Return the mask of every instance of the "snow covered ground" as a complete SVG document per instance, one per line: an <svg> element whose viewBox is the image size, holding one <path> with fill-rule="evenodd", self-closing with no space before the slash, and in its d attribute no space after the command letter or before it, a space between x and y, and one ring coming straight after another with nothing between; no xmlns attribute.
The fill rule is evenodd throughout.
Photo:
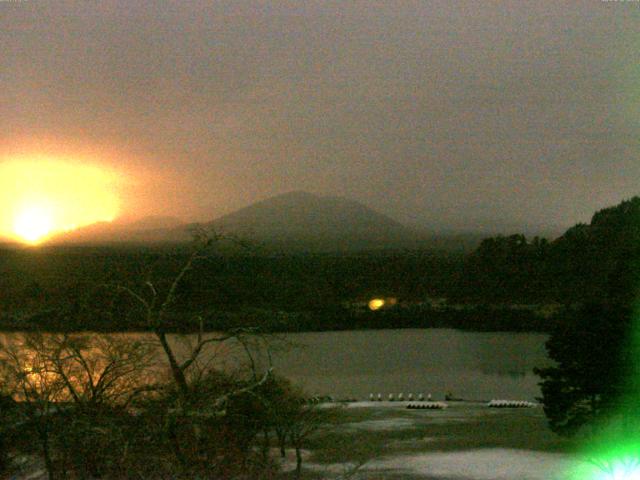
<svg viewBox="0 0 640 480"><path fill-rule="evenodd" d="M606 478L584 459L572 452L570 445L549 431L541 408L515 409L492 409L481 403L452 403L445 411L407 410L402 402L359 402L348 405L342 410L344 417L332 430L343 435L348 445L353 445L354 452L351 458L347 452L339 460L323 461L322 455L312 451L304 465L309 473L324 474L321 478L341 478L340 472L363 456L355 452L358 447L369 443L372 453L353 478L363 480L398 480L402 479L449 480L602 480Z"/></svg>
<svg viewBox="0 0 640 480"><path fill-rule="evenodd" d="M338 419L323 432L328 435L326 443L321 439L303 450L303 478L335 480L350 478L354 480L639 480L640 476L624 476L608 477L572 451L571 447L548 430L542 409L491 409L482 404L457 403L442 411L408 410L399 402L377 403L362 402L339 409ZM288 449L286 458L280 461L285 476L290 479L295 466L295 454ZM34 468L29 476L22 476L20 480L45 480L44 472L39 468ZM278 449L273 448L273 458L279 459Z"/></svg>
<svg viewBox="0 0 640 480"><path fill-rule="evenodd" d="M602 480L608 478L583 459L567 454L508 449L477 449L452 452L432 452L419 454L391 456L368 461L359 471L355 478L364 479L406 478L432 480L443 479L454 480ZM348 470L349 463L321 464L307 462L304 468L316 472L324 472L329 477L333 477L340 472ZM633 480L637 477L616 477L616 480Z"/></svg>
<svg viewBox="0 0 640 480"><path fill-rule="evenodd" d="M509 449L479 449L473 450L450 452L438 452L396 456L372 461L366 465L368 470L394 471L401 474L410 474L417 477L424 476L428 478L448 478L482 480L564 480L578 475L582 471L587 475L593 468L572 455Z"/></svg>

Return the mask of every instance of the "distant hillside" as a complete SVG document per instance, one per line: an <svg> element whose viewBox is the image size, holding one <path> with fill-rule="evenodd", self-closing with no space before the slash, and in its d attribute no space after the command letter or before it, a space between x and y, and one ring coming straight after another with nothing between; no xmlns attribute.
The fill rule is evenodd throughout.
<svg viewBox="0 0 640 480"><path fill-rule="evenodd" d="M148 230L171 229L186 225L183 221L175 217L167 216L147 216L137 219L120 222L125 228L132 230Z"/></svg>
<svg viewBox="0 0 640 480"><path fill-rule="evenodd" d="M631 302L636 298L640 284L640 197L634 197L615 206L602 209L594 214L589 224L577 224L552 242L536 239L529 241L522 235L485 239L469 259L458 289L460 294L469 298L505 302L537 302L544 300L566 303L590 301Z"/></svg>
<svg viewBox="0 0 640 480"><path fill-rule="evenodd" d="M557 275L572 281L574 288L595 297L605 297L611 300L633 301L640 285L640 197L634 197L615 206L603 209L594 214L589 225L579 224L571 228L554 242L549 262L556 265Z"/></svg>
<svg viewBox="0 0 640 480"><path fill-rule="evenodd" d="M408 227L356 201L336 196L323 196L297 191L271 197L206 223L202 227L260 243L270 248L289 251L353 251L406 248L458 251L470 251L479 244L481 236L472 234L452 234L440 235ZM62 244L172 243L183 243L191 240L194 224L187 225L172 217L147 217L133 222L97 223L52 238L48 243L53 245Z"/></svg>
<svg viewBox="0 0 640 480"><path fill-rule="evenodd" d="M183 227L184 223L178 219L172 217L150 216L131 221L101 222L93 224L68 232L57 235L48 241L49 244L98 244L127 242L138 243L177 242L187 241L189 237Z"/></svg>

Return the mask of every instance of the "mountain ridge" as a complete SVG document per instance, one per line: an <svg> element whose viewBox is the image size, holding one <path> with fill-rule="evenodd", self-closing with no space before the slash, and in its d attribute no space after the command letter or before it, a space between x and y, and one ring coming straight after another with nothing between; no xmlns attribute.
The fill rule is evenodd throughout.
<svg viewBox="0 0 640 480"><path fill-rule="evenodd" d="M238 234L249 234L265 240L273 240L288 241L293 240L354 238L373 241L395 240L411 235L413 231L395 220L372 209L357 201L337 196L321 196L301 191L294 191L278 195L252 204L209 222L206 226Z"/></svg>
<svg viewBox="0 0 640 480"><path fill-rule="evenodd" d="M77 244L174 243L186 243L191 240L194 227L208 229L268 245L278 250L345 251L391 248L428 248L432 243L437 249L447 248L447 238L459 240L460 236L430 234L405 225L353 199L329 195L320 195L298 190L280 194L261 200L209 221L200 223L186 223L175 220L175 224L163 225L167 217L148 217L130 222L98 223L52 237L47 243L51 245ZM480 241L469 236L462 241L456 240L454 248L467 250Z"/></svg>

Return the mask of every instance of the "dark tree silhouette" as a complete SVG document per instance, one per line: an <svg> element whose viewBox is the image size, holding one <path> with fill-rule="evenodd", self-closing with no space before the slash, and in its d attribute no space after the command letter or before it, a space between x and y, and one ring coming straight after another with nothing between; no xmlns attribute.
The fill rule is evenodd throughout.
<svg viewBox="0 0 640 480"><path fill-rule="evenodd" d="M568 436L578 433L588 426L592 433L614 414L625 414L626 407L632 405L632 398L637 398L636 369L634 358L634 337L632 313L630 308L617 305L592 304L565 313L567 318L560 322L545 345L551 359L557 363L553 366L534 370L541 377L542 401L550 427L554 432Z"/></svg>

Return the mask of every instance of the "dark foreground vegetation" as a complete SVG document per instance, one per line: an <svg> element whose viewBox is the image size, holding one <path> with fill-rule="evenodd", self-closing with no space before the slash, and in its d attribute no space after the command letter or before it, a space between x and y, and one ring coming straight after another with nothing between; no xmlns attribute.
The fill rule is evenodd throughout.
<svg viewBox="0 0 640 480"><path fill-rule="evenodd" d="M177 374L170 365L170 357L156 358L149 345L126 339L94 335L84 336L26 334L19 342L2 345L0 371L2 382L0 441L0 467L3 471L36 470L43 464L49 479L96 478L204 478L270 478L277 473L277 461L270 449L295 450L299 456L298 473L301 467L300 451L309 435L319 428L330 412L307 403L300 392L268 370L261 372L248 368L226 373L198 365L197 344L187 360L181 360Z"/></svg>
<svg viewBox="0 0 640 480"><path fill-rule="evenodd" d="M272 478L279 472L270 448L277 448L281 456L290 448L296 452L295 478L300 475L302 463L301 449L330 413L306 401L302 393L274 374L268 363L270 343L247 329L234 329L206 336L202 329L186 351L179 352L167 337L167 315L177 301L176 292L203 250L196 250L169 284L158 285L148 282L144 291L135 290L123 285L113 288L142 313L154 342L136 340L123 336L26 333L0 344L0 470L34 470L41 461L49 479L129 478L214 479ZM234 345L225 351L225 361L237 360L235 369L216 368L201 355L208 345Z"/></svg>

